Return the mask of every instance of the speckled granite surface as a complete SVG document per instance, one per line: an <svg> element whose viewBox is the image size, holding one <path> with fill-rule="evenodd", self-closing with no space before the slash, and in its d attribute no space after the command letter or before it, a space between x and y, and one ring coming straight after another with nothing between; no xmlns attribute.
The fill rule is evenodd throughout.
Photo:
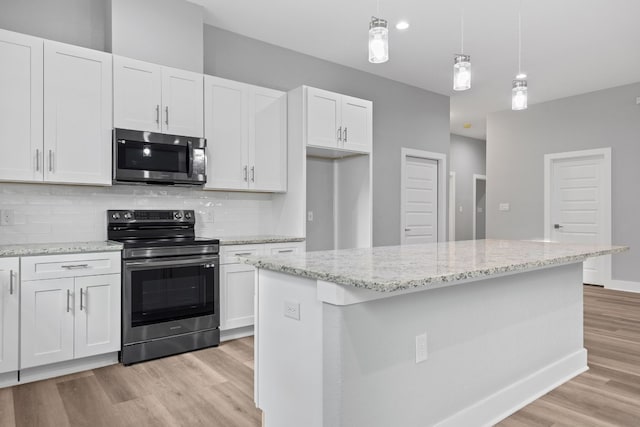
<svg viewBox="0 0 640 427"><path fill-rule="evenodd" d="M94 242L71 242L57 243L35 244L22 244L0 245L0 257L12 257L25 256L44 255L65 254L76 253L99 252L120 251L124 246L120 243L109 241L96 241Z"/></svg>
<svg viewBox="0 0 640 427"><path fill-rule="evenodd" d="M279 243L300 242L306 241L304 237L298 237L275 235L254 235L252 236L231 236L219 238L220 242L220 245L234 245L257 244Z"/></svg>
<svg viewBox="0 0 640 427"><path fill-rule="evenodd" d="M243 262L262 268L325 281L383 292L389 292L418 287L428 287L431 283L451 282L475 278L482 278L505 273L531 270L542 267L580 262L589 257L618 253L630 249L624 246L587 246L546 242L499 240L478 240L476 241L444 242L431 244L382 247L360 249L310 252L299 254L260 256L241 258Z"/></svg>

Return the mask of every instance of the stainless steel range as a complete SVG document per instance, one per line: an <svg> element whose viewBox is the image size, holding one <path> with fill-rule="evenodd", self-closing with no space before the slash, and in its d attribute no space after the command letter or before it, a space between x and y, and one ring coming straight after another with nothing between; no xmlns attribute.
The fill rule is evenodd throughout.
<svg viewBox="0 0 640 427"><path fill-rule="evenodd" d="M121 362L127 365L133 363L192 350L219 345L219 240L195 237L195 215L193 210L108 210L108 239L124 243L122 267L122 338Z"/></svg>

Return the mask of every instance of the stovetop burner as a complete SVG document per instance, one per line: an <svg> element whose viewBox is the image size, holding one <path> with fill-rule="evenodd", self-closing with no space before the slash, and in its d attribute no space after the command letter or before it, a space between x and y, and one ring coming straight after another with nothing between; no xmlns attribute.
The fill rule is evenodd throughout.
<svg viewBox="0 0 640 427"><path fill-rule="evenodd" d="M219 240L211 238L195 236L195 212L191 210L107 210L107 233L108 239L122 243L125 249L134 248L150 248L171 247L216 245L216 253Z"/></svg>

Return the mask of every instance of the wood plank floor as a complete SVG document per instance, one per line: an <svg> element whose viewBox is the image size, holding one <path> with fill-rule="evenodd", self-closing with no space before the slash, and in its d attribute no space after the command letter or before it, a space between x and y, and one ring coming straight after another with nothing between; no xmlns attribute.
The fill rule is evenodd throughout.
<svg viewBox="0 0 640 427"><path fill-rule="evenodd" d="M249 338L223 343L218 349L208 349L126 367L117 365L53 379L0 390L0 427L60 427L71 426L111 427L174 426L241 427L260 426L261 414L253 405L253 338ZM589 352L590 370L544 396L500 423L501 427L534 426L640 426L640 295L585 286L585 344Z"/></svg>

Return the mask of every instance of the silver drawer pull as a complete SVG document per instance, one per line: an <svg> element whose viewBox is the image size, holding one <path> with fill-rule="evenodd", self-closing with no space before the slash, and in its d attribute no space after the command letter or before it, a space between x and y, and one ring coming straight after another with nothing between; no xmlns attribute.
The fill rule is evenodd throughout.
<svg viewBox="0 0 640 427"><path fill-rule="evenodd" d="M236 256L249 256L253 254L250 252L242 252L244 253L239 253L233 254Z"/></svg>
<svg viewBox="0 0 640 427"><path fill-rule="evenodd" d="M291 253L295 251L293 249L289 249L287 250L280 250L277 252L282 253Z"/></svg>
<svg viewBox="0 0 640 427"><path fill-rule="evenodd" d="M67 313L70 312L70 291L68 288L66 292L67 294Z"/></svg>
<svg viewBox="0 0 640 427"><path fill-rule="evenodd" d="M14 291L14 275L13 270L11 270L9 271L10 283L10 295L13 295Z"/></svg>
<svg viewBox="0 0 640 427"><path fill-rule="evenodd" d="M89 264L78 264L74 265L63 265L60 267L71 270L74 269L84 269L89 268Z"/></svg>
<svg viewBox="0 0 640 427"><path fill-rule="evenodd" d="M80 309L82 312L83 308L84 292L84 290L82 287L80 290Z"/></svg>

